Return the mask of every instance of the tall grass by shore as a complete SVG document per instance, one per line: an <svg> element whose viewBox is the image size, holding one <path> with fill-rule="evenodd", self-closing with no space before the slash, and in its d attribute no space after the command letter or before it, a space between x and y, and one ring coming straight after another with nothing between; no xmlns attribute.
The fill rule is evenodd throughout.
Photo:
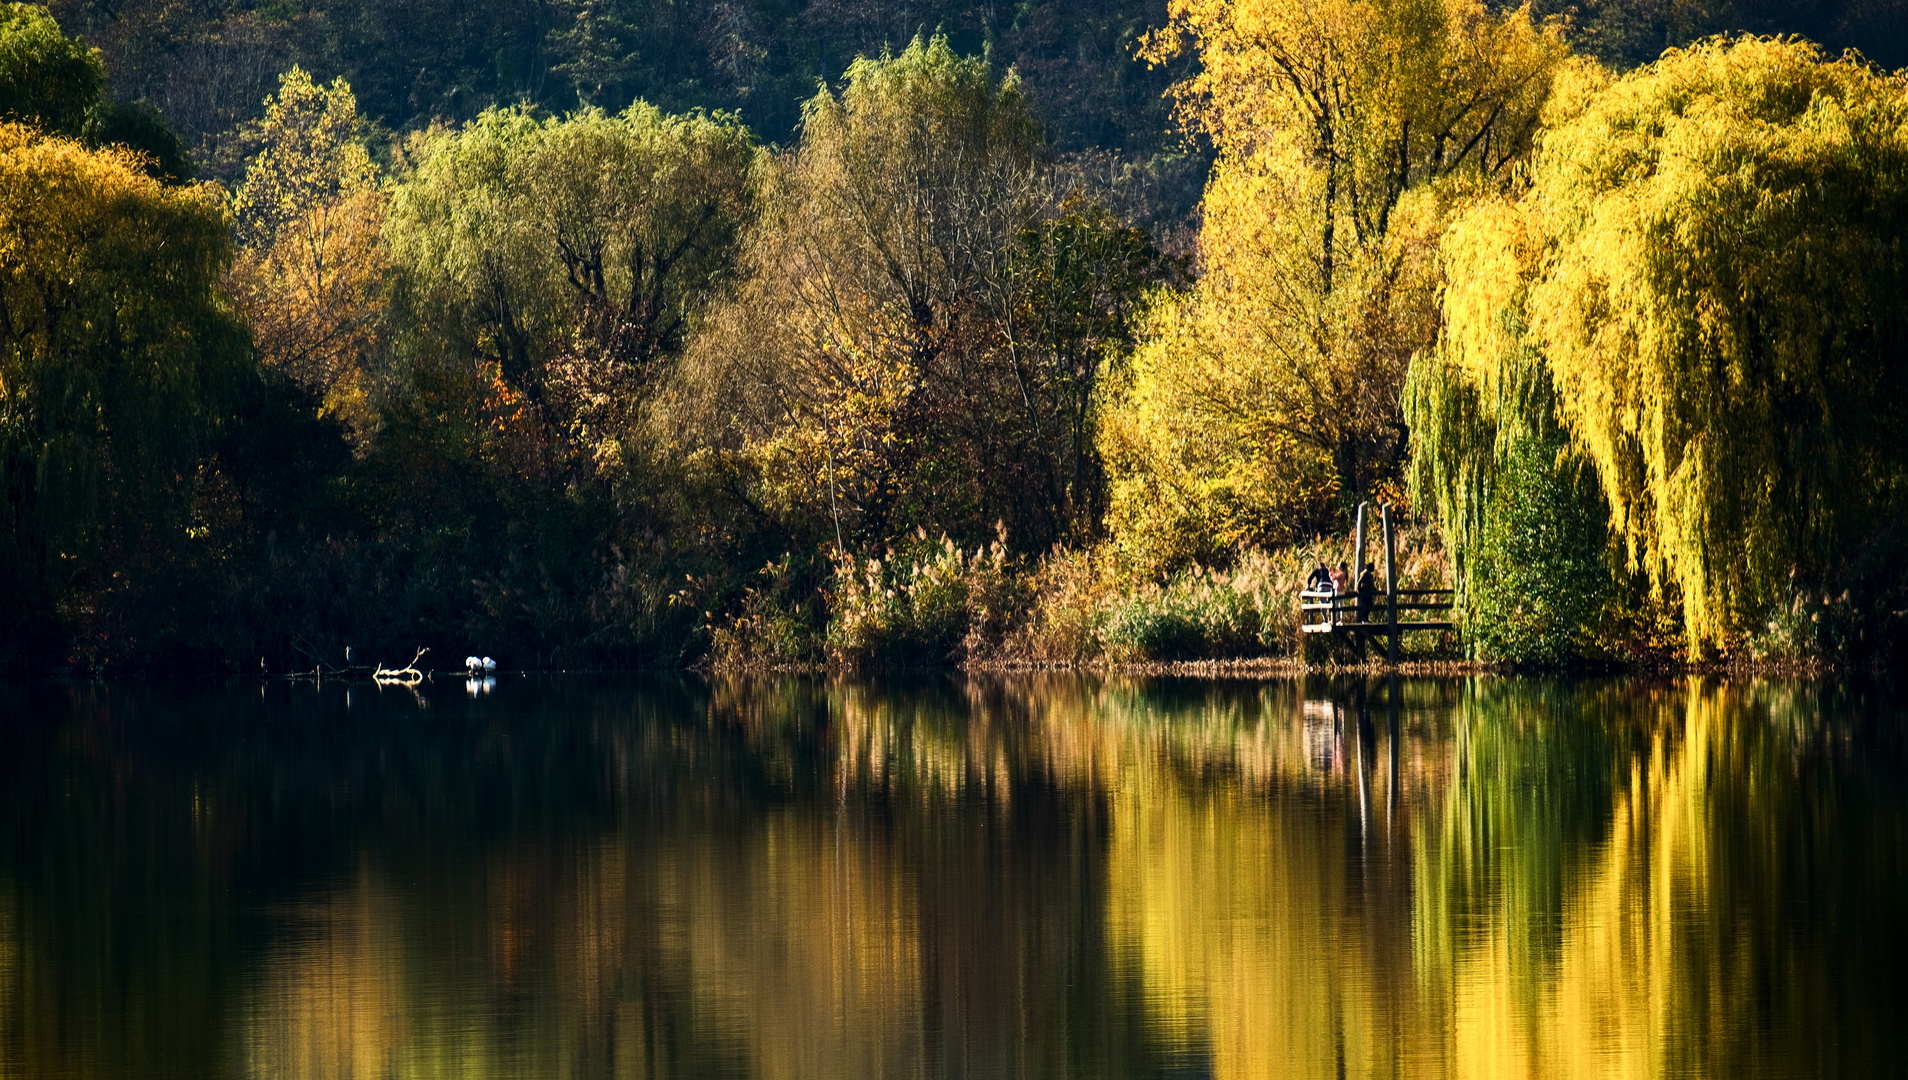
<svg viewBox="0 0 1908 1080"><path fill-rule="evenodd" d="M733 614L713 620L706 665L715 670L944 666L1055 668L1278 659L1328 664L1358 662L1356 644L1342 635L1302 635L1299 594L1314 566L1349 559L1348 545L1324 541L1277 549L1239 547L1221 566L1194 565L1164 576L1136 575L1110 548L1056 549L1037 560L1014 559L1000 542L972 549L920 533L878 556L838 558L819 575L785 561L763 567ZM1408 529L1401 533L1397 563L1401 588L1443 587L1449 581L1443 550L1430 530ZM1404 642L1406 657L1417 662L1462 659L1453 634L1419 634Z"/></svg>

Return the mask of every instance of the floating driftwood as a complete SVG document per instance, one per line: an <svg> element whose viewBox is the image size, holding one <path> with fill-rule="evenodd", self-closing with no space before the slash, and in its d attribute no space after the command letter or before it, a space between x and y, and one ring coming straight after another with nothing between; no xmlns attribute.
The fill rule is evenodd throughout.
<svg viewBox="0 0 1908 1080"><path fill-rule="evenodd" d="M415 665L428 652L429 648L419 648L411 661L407 666L397 669L387 669L380 664L376 666L373 675L374 681L380 684L391 684L414 686L422 682L426 675Z"/></svg>

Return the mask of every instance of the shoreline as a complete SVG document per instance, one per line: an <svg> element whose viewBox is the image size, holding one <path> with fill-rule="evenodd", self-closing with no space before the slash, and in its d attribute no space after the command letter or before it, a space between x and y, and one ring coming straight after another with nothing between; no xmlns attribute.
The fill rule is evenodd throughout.
<svg viewBox="0 0 1908 1080"><path fill-rule="evenodd" d="M973 661L951 666L862 668L845 665L746 665L681 669L705 676L743 677L778 675L877 676L900 673L950 672L991 676L1076 674L1080 675L1206 678L1345 676L1467 677L1483 675L1510 677L1706 676L1801 677L1884 673L1895 669L1884 665L1834 664L1821 661L1745 660L1605 662L1550 666L1456 660L1410 660L1393 665L1378 661L1356 664L1316 663L1282 657L1252 657L1210 660L1070 663L1003 660Z"/></svg>
<svg viewBox="0 0 1908 1080"><path fill-rule="evenodd" d="M957 673L982 676L1079 675L1200 678L1286 678L1308 676L1504 677L1725 676L1822 678L1838 675L1876 675L1896 670L1893 664L1759 659L1669 660L1582 662L1550 666L1449 659L1419 659L1390 664L1378 659L1361 663L1318 663L1287 657L1242 657L1238 658L1167 661L1098 661L1076 662L991 659L940 665L902 666L861 666L841 663L686 665L506 669L474 677L479 680L501 676L652 674L668 673L709 678L808 676L876 678L896 674ZM378 682L368 671L311 672L159 671L150 668L110 671L63 667L42 669L0 668L0 680L42 679L100 681L168 679L255 679L261 682ZM467 680L473 678L464 668L419 670L416 682ZM389 685L403 686L412 680L384 680Z"/></svg>

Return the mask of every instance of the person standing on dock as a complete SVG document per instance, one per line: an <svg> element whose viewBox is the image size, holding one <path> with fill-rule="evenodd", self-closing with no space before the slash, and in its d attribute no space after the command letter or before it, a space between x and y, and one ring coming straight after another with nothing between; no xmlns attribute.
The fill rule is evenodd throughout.
<svg viewBox="0 0 1908 1080"><path fill-rule="evenodd" d="M1328 623L1336 625L1340 613L1337 606L1337 599L1349 594L1351 582L1349 563L1342 560L1336 570L1330 573L1330 585L1334 596L1332 609L1329 613Z"/></svg>
<svg viewBox="0 0 1908 1080"><path fill-rule="evenodd" d="M1377 595L1377 586L1374 562L1366 562L1359 577L1357 585L1357 622L1367 623Z"/></svg>

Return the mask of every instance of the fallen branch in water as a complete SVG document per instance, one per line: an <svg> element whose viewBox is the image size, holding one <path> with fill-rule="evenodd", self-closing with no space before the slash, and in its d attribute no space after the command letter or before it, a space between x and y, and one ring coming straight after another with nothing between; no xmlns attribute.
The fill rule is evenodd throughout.
<svg viewBox="0 0 1908 1080"><path fill-rule="evenodd" d="M414 686L423 681L424 675L416 666L418 660L429 651L428 648L419 648L411 661L406 667L397 669L386 669L380 664L376 666L373 675L374 681L381 684L395 684Z"/></svg>
<svg viewBox="0 0 1908 1080"><path fill-rule="evenodd" d="M294 634L290 642L291 647L311 661L313 666L309 671L290 671L286 674L295 678L319 678L349 674L351 667L349 663L343 667L327 667L319 654L309 642Z"/></svg>

